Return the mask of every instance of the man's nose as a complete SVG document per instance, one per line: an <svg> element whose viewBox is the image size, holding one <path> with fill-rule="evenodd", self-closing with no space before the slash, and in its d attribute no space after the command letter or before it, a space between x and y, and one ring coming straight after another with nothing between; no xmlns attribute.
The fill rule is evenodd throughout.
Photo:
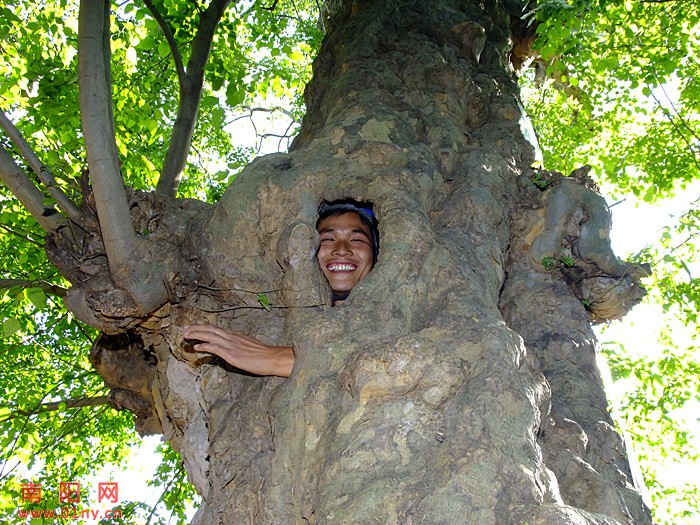
<svg viewBox="0 0 700 525"><path fill-rule="evenodd" d="M351 247L349 243L343 240L336 242L333 250L334 254L343 255L347 255L352 253Z"/></svg>

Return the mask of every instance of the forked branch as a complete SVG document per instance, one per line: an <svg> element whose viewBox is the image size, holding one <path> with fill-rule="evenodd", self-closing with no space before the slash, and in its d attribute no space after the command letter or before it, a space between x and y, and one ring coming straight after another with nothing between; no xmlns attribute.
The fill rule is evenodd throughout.
<svg viewBox="0 0 700 525"><path fill-rule="evenodd" d="M145 0L145 5L163 32L169 47L175 65L176 71L180 84L184 82L186 74L181 54L174 37L173 32L162 14L160 13L151 0Z"/></svg>
<svg viewBox="0 0 700 525"><path fill-rule="evenodd" d="M160 177L155 192L172 197L176 196L189 151L199 106L204 78L204 71L209 57L216 28L231 0L213 0L200 17L200 22L186 69L183 69L179 50L170 30L162 17L149 1L145 3L163 29L175 61L179 82L179 99L178 112Z"/></svg>

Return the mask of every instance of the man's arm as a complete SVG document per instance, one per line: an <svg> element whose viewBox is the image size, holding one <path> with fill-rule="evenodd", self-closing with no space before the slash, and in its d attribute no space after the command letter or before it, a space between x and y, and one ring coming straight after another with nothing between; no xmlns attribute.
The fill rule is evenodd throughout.
<svg viewBox="0 0 700 525"><path fill-rule="evenodd" d="M239 332L232 332L210 325L189 325L184 327L183 337L187 339L194 339L202 342L193 345L196 351L212 353L222 358L232 365L244 371L263 376L273 376L288 377L291 373L295 358L293 348L285 346L268 346L251 337Z"/></svg>

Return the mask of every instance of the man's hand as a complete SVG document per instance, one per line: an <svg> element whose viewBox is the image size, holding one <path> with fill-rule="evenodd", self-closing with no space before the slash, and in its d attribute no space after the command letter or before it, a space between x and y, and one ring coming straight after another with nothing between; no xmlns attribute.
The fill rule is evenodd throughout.
<svg viewBox="0 0 700 525"><path fill-rule="evenodd" d="M268 346L251 337L239 332L232 332L210 325L188 325L184 327L183 338L202 341L193 345L196 351L215 354L239 369L262 376L272 376L289 377L294 363L294 352L292 347L276 346Z"/></svg>

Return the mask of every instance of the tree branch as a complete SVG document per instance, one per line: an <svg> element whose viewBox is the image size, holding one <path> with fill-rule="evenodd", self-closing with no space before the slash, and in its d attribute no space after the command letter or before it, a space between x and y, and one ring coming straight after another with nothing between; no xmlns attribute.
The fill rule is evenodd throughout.
<svg viewBox="0 0 700 525"><path fill-rule="evenodd" d="M177 75L181 86L185 81L186 73L180 52L171 29L167 22L160 12L156 8L151 0L145 0L144 2L147 8L152 15L154 19L158 24L163 32L171 52L175 65Z"/></svg>
<svg viewBox="0 0 700 525"><path fill-rule="evenodd" d="M104 0L81 0L79 24L79 75L82 124L91 179L93 184L95 200L105 245L111 262L127 261L136 244L136 237L130 218L129 207L123 181L119 171L119 164L114 130L111 124L111 101L110 86L106 85L105 59L102 46L105 17L109 18L108 3Z"/></svg>
<svg viewBox="0 0 700 525"><path fill-rule="evenodd" d="M45 165L41 162L36 154L20 132L9 119L3 111L0 111L0 126L10 138L32 170L47 189L50 196L56 200L58 206L66 215L70 219L79 224L82 220L82 215L80 210L62 190L57 183L53 175Z"/></svg>
<svg viewBox="0 0 700 525"><path fill-rule="evenodd" d="M51 208L47 208L44 204L45 195L39 190L20 167L15 162L11 155L0 144L0 179L19 200L41 227L48 232L56 231L64 222L64 217Z"/></svg>
<svg viewBox="0 0 700 525"><path fill-rule="evenodd" d="M294 123L301 125L301 121L296 118L292 111L286 109L280 106L275 106L270 108L260 107L250 107L244 108L249 111L249 116L251 116L256 112L263 112L270 113L279 112L285 115Z"/></svg>
<svg viewBox="0 0 700 525"><path fill-rule="evenodd" d="M167 291L163 282L164 268L154 268L144 257L145 242L137 236L131 221L130 208L123 180L119 168L119 162L113 123L109 66L110 58L108 26L110 0L81 0L80 5L78 44L78 59L81 117L90 177L93 186L95 205L112 278L117 286L127 291L137 308L133 315L143 315L152 311L167 301Z"/></svg>
<svg viewBox="0 0 700 525"><path fill-rule="evenodd" d="M67 289L57 285L54 285L44 280L33 280L11 279L6 279L0 278L0 289L7 289L15 287L28 288L39 288L49 295L64 297L67 291Z"/></svg>
<svg viewBox="0 0 700 525"><path fill-rule="evenodd" d="M168 483L164 488L157 502L151 507L151 511L146 522L146 525L150 525L152 519L156 511L159 504L164 500L165 496L170 490L172 486L177 480L181 473L184 468L183 464L180 464L173 474Z"/></svg>
<svg viewBox="0 0 700 525"><path fill-rule="evenodd" d="M678 134L681 139L686 145L692 160L700 172L700 162L696 154L692 143L687 139L685 135L679 127L670 111L666 109L654 92L653 86L647 85L653 99L669 121L674 129ZM695 131L689 125L679 112L672 100L668 95L656 68L652 64L650 68L656 80L658 86L659 86L680 123L690 134L696 142L700 139ZM643 47L641 37L637 35L636 40L639 47Z"/></svg>
<svg viewBox="0 0 700 525"><path fill-rule="evenodd" d="M111 32L111 25L110 12L111 2L108 0L104 0L104 13L102 17L101 46L103 63L102 72L104 79L104 85L107 89L107 95L109 102L106 106L109 122L109 129L114 134L114 125L113 106L111 102L111 89L112 85L111 76L111 42L110 38ZM116 142L113 138L113 142L116 152ZM96 4L100 0L94 0Z"/></svg>
<svg viewBox="0 0 700 525"><path fill-rule="evenodd" d="M179 78L180 82L180 96L178 108L178 112L161 173L156 188L156 192L172 197L176 196L190 147L200 101L204 75L204 71L211 49L216 28L231 0L214 0L201 15L199 25L186 70Z"/></svg>
<svg viewBox="0 0 700 525"><path fill-rule="evenodd" d="M28 417L42 413L77 408L100 406L112 404L110 396L100 396L88 398L71 399L48 403L39 404L33 409L28 411L22 410L16 410L12 411L9 407L3 407L0 412L9 410L11 412L1 417L0 422L8 421L20 417Z"/></svg>
<svg viewBox="0 0 700 525"><path fill-rule="evenodd" d="M269 6L262 6L262 9L272 11L275 9L278 3L278 0L273 0L272 4Z"/></svg>

